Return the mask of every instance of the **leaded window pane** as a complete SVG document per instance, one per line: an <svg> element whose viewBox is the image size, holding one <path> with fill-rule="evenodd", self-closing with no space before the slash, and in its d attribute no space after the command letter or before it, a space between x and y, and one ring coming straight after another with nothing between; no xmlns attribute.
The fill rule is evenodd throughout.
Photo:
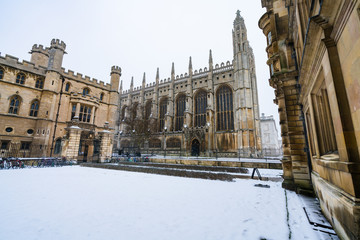
<svg viewBox="0 0 360 240"><path fill-rule="evenodd" d="M217 115L217 130L233 130L234 128L233 104L232 92L230 88L226 86L221 86L217 92L217 96L216 97L217 101L216 105Z"/></svg>
<svg viewBox="0 0 360 240"><path fill-rule="evenodd" d="M176 122L175 131L179 131L183 129L182 128L184 123L184 115L186 104L186 96L184 95L180 95L182 96L178 97L176 104Z"/></svg>

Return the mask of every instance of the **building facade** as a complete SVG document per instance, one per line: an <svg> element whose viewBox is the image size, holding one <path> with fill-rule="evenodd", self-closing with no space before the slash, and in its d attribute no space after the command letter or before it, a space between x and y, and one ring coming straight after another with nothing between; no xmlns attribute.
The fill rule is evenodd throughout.
<svg viewBox="0 0 360 240"><path fill-rule="evenodd" d="M281 129L284 151L283 166L286 186L295 188L299 190L313 188L320 201L323 212L338 234L343 239L360 239L360 98L360 3L356 0L329 0L325 1L311 0L298 1L286 0L262 0L262 6L266 8L266 12L259 21L259 25L267 38L268 46L266 50L268 54L268 62L271 77L269 81L271 86L275 88L276 101L279 107Z"/></svg>
<svg viewBox="0 0 360 240"><path fill-rule="evenodd" d="M247 39L247 32L244 21L238 10L236 17L232 34L234 57L233 61L214 65L211 50L209 57L209 65L203 69L193 71L192 64L190 56L188 73L176 75L173 63L170 78L161 80L158 68L155 82L147 84L144 76L142 86L134 88L132 79L130 90L122 91L121 85L119 108L119 122L118 149L126 151L130 148L135 147L132 140L138 133L134 130L126 131L126 120L135 114L147 118L151 118L155 130L151 142L143 144L153 152L164 152L176 154L231 157L240 155L245 156L257 156L261 154L260 125L257 86L255 71L254 55ZM136 109L134 114L134 105Z"/></svg>
<svg viewBox="0 0 360 240"><path fill-rule="evenodd" d="M281 140L279 140L277 127L276 126L274 117L271 115L266 117L264 113L262 113L260 120L261 131L262 141L262 145L263 155L266 157L280 157L282 154Z"/></svg>
<svg viewBox="0 0 360 240"><path fill-rule="evenodd" d="M30 157L53 156L82 161L99 161L111 156L113 136L113 130L115 126L119 91L118 91L121 73L121 68L112 66L110 84L105 84L87 76L83 77L79 72L75 75L72 70L65 71L62 67L62 62L66 47L65 43L56 39L52 39L50 47L45 48L41 45L34 45L31 50L31 60L19 62L17 57L10 56L0 57L0 138L1 146L0 157Z"/></svg>

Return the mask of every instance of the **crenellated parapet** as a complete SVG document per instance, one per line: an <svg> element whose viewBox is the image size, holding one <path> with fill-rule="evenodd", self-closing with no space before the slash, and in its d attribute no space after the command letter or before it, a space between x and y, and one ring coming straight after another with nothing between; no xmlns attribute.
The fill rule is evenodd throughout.
<svg viewBox="0 0 360 240"><path fill-rule="evenodd" d="M61 49L59 50L65 51L66 47L66 44L62 41L61 41L58 39L52 39L51 44L51 48Z"/></svg>
<svg viewBox="0 0 360 240"><path fill-rule="evenodd" d="M117 74L121 76L121 71L122 71L120 67L118 66L112 66L111 69L111 73L109 74Z"/></svg>
<svg viewBox="0 0 360 240"><path fill-rule="evenodd" d="M89 76L82 76L84 75L80 73L76 73L72 70L68 69L67 72L63 67L61 70L62 75L66 78L81 82L85 84L91 85L95 87L104 88L102 89L110 90L111 88L111 84L107 83L104 83L104 81L98 81L98 80L94 78L90 78Z"/></svg>
<svg viewBox="0 0 360 240"><path fill-rule="evenodd" d="M1 56L0 57L0 64L6 66L17 69L20 71L24 71L35 74L44 76L46 72L46 68L42 66L38 66L31 62L24 60L21 62L20 63L19 58L9 55L6 54L5 57Z"/></svg>
<svg viewBox="0 0 360 240"><path fill-rule="evenodd" d="M47 56L49 56L49 49L48 47L44 47L44 46L40 44L38 45L39 44L34 44L32 47L31 52L30 50L30 54L34 53L35 52L41 53Z"/></svg>

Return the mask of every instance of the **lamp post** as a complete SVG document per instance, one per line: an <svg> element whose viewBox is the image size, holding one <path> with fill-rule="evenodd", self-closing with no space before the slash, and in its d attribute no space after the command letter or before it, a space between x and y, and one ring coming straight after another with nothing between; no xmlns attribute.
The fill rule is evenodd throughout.
<svg viewBox="0 0 360 240"><path fill-rule="evenodd" d="M183 129L185 137L184 136L185 142L185 155L187 158L187 144L186 131L188 127L187 124L184 124L183 127Z"/></svg>
<svg viewBox="0 0 360 240"><path fill-rule="evenodd" d="M210 130L209 132L210 128L210 124L208 121L206 124L206 131L208 135L208 154L210 158Z"/></svg>
<svg viewBox="0 0 360 240"><path fill-rule="evenodd" d="M167 128L165 125L164 130L164 156L166 159L166 134Z"/></svg>
<svg viewBox="0 0 360 240"><path fill-rule="evenodd" d="M122 153L121 146L121 137L123 133L123 131L119 131L119 152L118 153ZM121 154L121 155L122 155L123 154Z"/></svg>

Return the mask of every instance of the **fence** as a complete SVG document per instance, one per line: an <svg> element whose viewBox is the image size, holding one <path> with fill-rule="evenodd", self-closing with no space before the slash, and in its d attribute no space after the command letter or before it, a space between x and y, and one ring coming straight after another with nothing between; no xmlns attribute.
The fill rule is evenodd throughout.
<svg viewBox="0 0 360 240"><path fill-rule="evenodd" d="M28 143L11 143L7 144L6 149L0 149L0 157L3 158L8 158L12 157L17 158L41 157L45 157L48 149L48 145L39 145Z"/></svg>

